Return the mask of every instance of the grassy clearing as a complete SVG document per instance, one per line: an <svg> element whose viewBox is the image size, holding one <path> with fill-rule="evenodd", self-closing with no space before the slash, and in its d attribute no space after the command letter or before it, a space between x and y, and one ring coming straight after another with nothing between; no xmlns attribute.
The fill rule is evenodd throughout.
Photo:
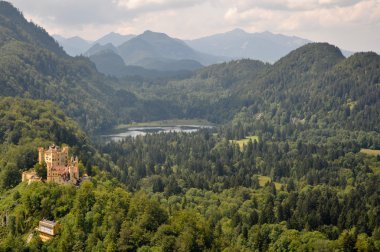
<svg viewBox="0 0 380 252"><path fill-rule="evenodd" d="M380 150L366 149L362 148L360 151L360 153L362 153L368 155L366 159L366 163L373 172L375 174L380 174L380 163L378 159L375 157L380 156Z"/></svg>
<svg viewBox="0 0 380 252"><path fill-rule="evenodd" d="M353 110L357 103L356 101L351 101L346 104L349 106L350 110Z"/></svg>
<svg viewBox="0 0 380 252"><path fill-rule="evenodd" d="M266 183L271 181L271 178L267 176L263 176L259 175L258 177L260 186L262 187L265 186ZM276 190L280 190L282 185L281 183L275 182L274 182Z"/></svg>
<svg viewBox="0 0 380 252"><path fill-rule="evenodd" d="M375 156L380 155L380 150L365 149L363 148L359 151L362 153L369 155L373 155Z"/></svg>
<svg viewBox="0 0 380 252"><path fill-rule="evenodd" d="M380 167L376 166L369 166L369 167L373 172L375 175L380 175Z"/></svg>
<svg viewBox="0 0 380 252"><path fill-rule="evenodd" d="M238 144L241 150L242 148L243 150L244 145L247 145L249 142L250 139L253 143L255 141L253 140L259 141L258 136L249 136L244 139L236 140L231 140L229 141L235 144Z"/></svg>

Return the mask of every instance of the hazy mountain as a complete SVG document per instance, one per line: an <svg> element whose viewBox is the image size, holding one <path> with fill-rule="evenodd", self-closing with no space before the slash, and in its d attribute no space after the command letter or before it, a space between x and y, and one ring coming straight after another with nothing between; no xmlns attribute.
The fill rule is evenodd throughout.
<svg viewBox="0 0 380 252"><path fill-rule="evenodd" d="M97 45L103 46L107 45L107 49L109 49L108 43L116 47L129 40L136 35L123 35L116 33L112 32L94 41L96 42L86 40L78 36L73 37L69 38L66 38L60 35L52 35L55 39L63 48L69 55L73 56L77 56L82 54L86 54L88 50L89 50L95 46L96 52L91 52L89 53L94 54L101 49Z"/></svg>
<svg viewBox="0 0 380 252"><path fill-rule="evenodd" d="M208 65L222 60L222 58L197 52L191 48L182 41L178 39L174 39L163 33L158 33L150 31L147 31L142 34L135 37L127 41L116 48L111 43L104 45L96 44L89 49L84 55L90 56L95 55L103 51L108 51L110 50L118 54L124 61L127 66L139 66L148 69L152 69L162 71L171 71L193 70L201 68L204 65ZM92 61L96 57L91 57ZM104 56L108 54L100 54ZM96 58L98 59L99 55Z"/></svg>
<svg viewBox="0 0 380 252"><path fill-rule="evenodd" d="M174 39L163 33L158 33L150 31L147 31L142 34L126 42L118 47L120 56L122 57L127 65L136 65L148 68L162 70L162 63L170 62L171 66L175 66L175 61L180 60L182 66L185 59L187 63L184 65L191 66L190 69L194 69L196 65L194 61L196 61L204 65L208 65L222 60L220 57L204 54L196 51L191 48L182 41L178 39ZM197 67L201 67L199 63ZM192 64L188 64L192 61Z"/></svg>
<svg viewBox="0 0 380 252"><path fill-rule="evenodd" d="M112 44L110 43L103 45L97 43L93 45L84 53L84 55L89 57L93 55L95 55L101 52L106 51L112 51L116 53L118 53L118 49Z"/></svg>
<svg viewBox="0 0 380 252"><path fill-rule="evenodd" d="M325 125L358 129L379 130L380 95L379 82L379 77L380 56L373 53L357 53L348 58L344 57L341 51L335 46L325 43L309 43L291 52L272 65L255 60L237 60L221 64L217 64L203 68L195 72L191 78L170 83L163 87L152 87L152 91L145 88L142 92L151 93L157 92L164 101L172 101L180 105L188 118L204 118L213 122L226 122L233 118L239 111L243 111L247 116L247 120L254 120L254 114L264 114L268 120L277 112L276 120L272 124L279 124L279 117L285 125L292 119L303 119L313 128L318 120Z"/></svg>
<svg viewBox="0 0 380 252"><path fill-rule="evenodd" d="M112 50L103 50L94 54L89 57L91 61L95 63L97 70L102 73L113 76L120 77L122 76L126 69L126 67L122 58Z"/></svg>
<svg viewBox="0 0 380 252"><path fill-rule="evenodd" d="M129 40L136 36L134 35L123 35L116 33L112 32L100 38L93 43L94 44L96 44L105 45L110 43L115 46L119 46Z"/></svg>
<svg viewBox="0 0 380 252"><path fill-rule="evenodd" d="M218 55L234 59L248 58L261 60L265 62L274 62L284 56L291 51L303 45L312 42L302 38L292 36L292 37L279 34L274 34L269 32L257 33L248 33L240 29L236 29L226 33L218 34L198 39L187 41L186 42L189 46L198 51L215 55Z"/></svg>
<svg viewBox="0 0 380 252"><path fill-rule="evenodd" d="M61 45L68 55L75 56L80 55L87 51L90 47L92 43L77 36L69 38L65 38L59 35L53 35L53 38L55 38L57 42Z"/></svg>
<svg viewBox="0 0 380 252"><path fill-rule="evenodd" d="M191 72L185 69L197 69L200 67L198 62L189 62L185 60L181 61L166 62L162 64L161 70L147 69L140 66L131 66L133 65L126 66L122 58L118 54L111 50L103 50L89 57L91 61L95 64L98 71L104 74L121 78L131 76L149 78L164 78L190 76ZM167 71L165 69L171 69Z"/></svg>

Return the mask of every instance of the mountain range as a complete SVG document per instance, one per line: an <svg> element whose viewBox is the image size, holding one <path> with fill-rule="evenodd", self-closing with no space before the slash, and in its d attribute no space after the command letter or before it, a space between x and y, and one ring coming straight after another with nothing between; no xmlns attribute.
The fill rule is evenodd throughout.
<svg viewBox="0 0 380 252"><path fill-rule="evenodd" d="M118 75L118 66L126 66L120 50L138 63L152 55L177 62L183 57L204 56L182 42L151 32L137 37L138 53L131 51L135 42L114 46L87 57L82 56L72 57L41 27L27 21L13 5L0 0L0 251L380 251L380 56L372 52L356 53L346 58L336 46L326 43L309 43L291 51L273 64L252 59L239 59L200 68L181 78L145 78L135 77L115 78L99 73L100 65L89 60L112 66ZM79 185L33 182L21 182L22 173L30 168L42 179L47 177L45 163L39 164L37 148L52 145L70 147L70 156L78 156L78 170L85 176ZM107 130L123 130L142 121L151 126L168 123L167 121L207 121L215 124L214 128L190 132L150 133L145 136L129 137L119 142L100 140ZM41 220L50 220L42 223L59 223L58 233L44 243L38 233L50 232L45 227L35 230ZM135 67L134 71L148 71L141 67ZM148 70L158 75L159 70Z"/></svg>
<svg viewBox="0 0 380 252"><path fill-rule="evenodd" d="M63 47L67 54L71 56L78 56L83 54L93 46L96 45L105 45L110 43L115 46L118 46L132 38L136 35L123 35L116 33L112 32L107 34L100 38L95 41L89 41L77 36L66 38L60 35L53 35L52 37Z"/></svg>
<svg viewBox="0 0 380 252"><path fill-rule="evenodd" d="M186 71L192 71L201 67L230 60L247 58L259 60L265 62L273 63L293 50L313 41L293 36L287 36L268 32L256 33L248 33L241 29L236 29L229 32L214 35L193 40L183 41L179 39L172 38L163 33L147 31L139 35L122 35L115 33L111 33L91 43L82 39L76 37L64 40L58 36L55 37L69 54L74 55L79 53L89 57L96 65L101 72L105 74L120 77L131 75L138 75L141 73L122 70L127 66L140 67L144 68L146 71L153 70L165 72ZM114 68L108 67L103 63L110 58L119 58L111 65L119 64ZM342 51L347 57L353 53L346 51ZM106 59L100 59L99 55L94 56L100 52Z"/></svg>
<svg viewBox="0 0 380 252"><path fill-rule="evenodd" d="M274 34L268 31L260 33L248 33L241 29L236 29L225 33L217 34L197 39L181 41L180 39L174 39L163 33L147 31L138 36L134 35L123 35L112 32L102 37L95 41L88 41L79 37L65 38L59 35L53 36L63 47L67 51L69 55L75 56L81 54L92 55L93 51L92 47L104 46L111 43L114 47L118 47L132 39L137 37L144 40L144 42L156 43L159 39L162 42L166 40L175 40L178 42L184 42L192 49L206 54L218 56L224 60L228 60L246 58L261 60L261 61L273 63L291 51L305 44L313 42L306 39L293 36L288 36L280 34ZM186 52L190 49L183 46L183 52L176 52L176 54L183 53L187 57ZM199 63L208 64L210 61Z"/></svg>
<svg viewBox="0 0 380 252"><path fill-rule="evenodd" d="M21 13L8 3L1 1L0 18L1 31L0 50L0 70L1 96L23 97L53 101L69 115L77 120L84 129L91 130L101 130L120 122L140 121L173 118L204 118L214 122L224 122L230 119L244 107L250 107L254 112L269 113L274 104L278 104L289 110L293 117L311 119L311 115L318 115L323 118L329 115L328 111L337 111L337 119L349 107L353 109L351 115L362 116L377 115L379 72L379 56L374 53L358 53L346 59L337 47L324 43L311 43L294 50L273 64L250 60L240 60L208 66L197 70L181 80L175 80L154 82L129 78L119 80L107 77L99 73L88 57L71 57L65 53L56 41L43 29L25 20ZM189 57L206 63L207 55L196 52L180 40L173 39L164 34L148 31L116 47L110 44L108 50L97 52L89 57L98 63L97 68L111 66L116 75L126 69L122 63L126 61L132 63L148 61L152 55L165 60L170 59L173 64L170 69L176 69L178 61L190 65L194 62L180 59ZM151 72L140 66L129 66L128 71L158 76L158 69ZM324 104L323 100L332 101Z"/></svg>
<svg viewBox="0 0 380 252"><path fill-rule="evenodd" d="M297 37L281 35L282 34L274 34L267 31L262 33L248 33L241 29L236 29L229 32L214 35L193 40L185 41L188 45L196 50L203 52L207 52L211 54L218 55L232 59L237 59L248 58L273 63L293 50L313 41Z"/></svg>
<svg viewBox="0 0 380 252"><path fill-rule="evenodd" d="M84 55L88 56L97 66L100 71L113 76L116 70L103 64L104 67L98 67L102 63L98 60L105 61L99 55L108 58L118 58L113 64L119 63L116 69L121 69L127 66L140 67L150 70L155 70L165 72L188 71L192 71L200 68L204 65L208 65L223 60L222 58L209 55L195 51L182 41L177 39L172 38L163 33L158 33L150 31L147 31L142 34L135 37L116 47L114 44L110 43L104 45L96 44L89 49ZM120 74L115 75L118 76L123 75L123 72L119 71ZM125 71L124 76L129 74Z"/></svg>

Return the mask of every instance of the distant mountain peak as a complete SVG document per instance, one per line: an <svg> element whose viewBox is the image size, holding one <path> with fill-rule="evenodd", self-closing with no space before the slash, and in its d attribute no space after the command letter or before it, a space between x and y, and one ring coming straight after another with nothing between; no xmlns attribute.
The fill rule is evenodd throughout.
<svg viewBox="0 0 380 252"><path fill-rule="evenodd" d="M244 29L240 28L236 28L232 31L241 32L246 32Z"/></svg>
<svg viewBox="0 0 380 252"><path fill-rule="evenodd" d="M273 63L293 50L301 46L310 42L309 40L278 34L274 34L268 31L266 31L259 33L250 33L238 28L229 32L217 34L193 40L187 41L188 45L195 50L205 53L222 56L223 57L233 59L249 58Z"/></svg>
<svg viewBox="0 0 380 252"><path fill-rule="evenodd" d="M105 51L112 51L116 53L117 49L112 43L108 43L104 45L98 44L100 43L96 43L93 45L83 54L86 56L90 57L90 56L98 54Z"/></svg>
<svg viewBox="0 0 380 252"><path fill-rule="evenodd" d="M118 33L112 32L111 32L96 40L93 44L99 43L97 44L103 45L107 45L105 44L111 43L115 46L118 46L135 37L135 35L123 35Z"/></svg>
<svg viewBox="0 0 380 252"><path fill-rule="evenodd" d="M171 39L168 35L164 33L156 32L149 30L145 30L147 31L143 31L145 32L137 37L139 37L152 39L156 38L167 39Z"/></svg>
<svg viewBox="0 0 380 252"><path fill-rule="evenodd" d="M70 40L79 42L84 43L85 42L86 43L90 43L90 42L78 36L74 36L74 37L67 38L67 40Z"/></svg>
<svg viewBox="0 0 380 252"><path fill-rule="evenodd" d="M146 30L141 34L147 34L154 33L154 32L150 30Z"/></svg>
<svg viewBox="0 0 380 252"><path fill-rule="evenodd" d="M115 32L111 32L106 35L122 35L120 34Z"/></svg>
<svg viewBox="0 0 380 252"><path fill-rule="evenodd" d="M266 30L262 32L259 32L259 34L264 35L277 35L269 31Z"/></svg>
<svg viewBox="0 0 380 252"><path fill-rule="evenodd" d="M240 28L236 28L234 29L228 33L235 34L246 34L248 33L244 30Z"/></svg>

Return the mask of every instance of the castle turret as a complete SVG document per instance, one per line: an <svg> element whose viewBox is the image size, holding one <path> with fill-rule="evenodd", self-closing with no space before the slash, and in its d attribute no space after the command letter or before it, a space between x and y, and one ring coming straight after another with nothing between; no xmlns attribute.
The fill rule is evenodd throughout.
<svg viewBox="0 0 380 252"><path fill-rule="evenodd" d="M38 154L39 152L38 157L38 161L41 166L44 160L44 152L45 152L43 147L39 147L38 150Z"/></svg>

